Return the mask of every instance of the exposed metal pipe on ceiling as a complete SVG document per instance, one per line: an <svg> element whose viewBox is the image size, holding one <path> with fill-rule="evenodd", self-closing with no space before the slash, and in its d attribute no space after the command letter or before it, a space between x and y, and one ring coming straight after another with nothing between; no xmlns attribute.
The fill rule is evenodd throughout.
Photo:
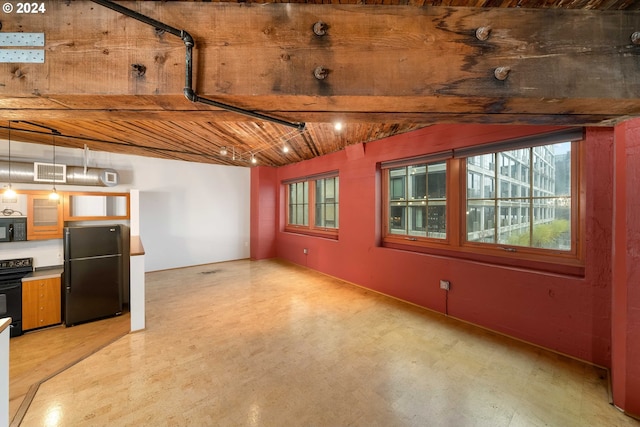
<svg viewBox="0 0 640 427"><path fill-rule="evenodd" d="M244 109L199 96L193 89L192 72L192 51L195 44L193 37L187 31L177 29L144 15L108 0L92 0L93 2L149 25L172 34L181 38L185 45L186 49L186 66L184 94L187 99L193 102L198 102L213 106L261 120L276 123L281 125L295 128L302 132L307 124L303 122L298 123L290 122L249 110Z"/></svg>
<svg viewBox="0 0 640 427"><path fill-rule="evenodd" d="M112 187L118 184L118 171L108 168L87 168L86 173L83 167L75 166L66 166L66 176L58 184L89 186L93 186ZM0 161L0 181L7 181L10 175L12 183L43 184L42 180L38 181L36 178L36 168L34 163L12 161L10 167L8 161ZM46 163L41 163L48 166L53 164ZM52 182L47 180L46 182Z"/></svg>

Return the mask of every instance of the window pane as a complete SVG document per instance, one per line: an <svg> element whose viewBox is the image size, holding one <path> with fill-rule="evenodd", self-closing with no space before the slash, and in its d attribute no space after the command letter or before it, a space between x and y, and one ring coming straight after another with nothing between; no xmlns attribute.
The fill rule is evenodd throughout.
<svg viewBox="0 0 640 427"><path fill-rule="evenodd" d="M444 239L446 238L446 207L443 201L443 204L430 204L428 208L428 237Z"/></svg>
<svg viewBox="0 0 640 427"><path fill-rule="evenodd" d="M404 168L393 169L389 171L390 179L389 187L390 195L390 200L405 200L405 190L406 168L402 167Z"/></svg>
<svg viewBox="0 0 640 427"><path fill-rule="evenodd" d="M426 227L427 223L426 210L426 205L423 204L419 205L414 205L412 204L409 208L410 220L410 224L409 235L416 236L426 236Z"/></svg>
<svg viewBox="0 0 640 427"><path fill-rule="evenodd" d="M470 200L467 204L467 241L486 242L495 242L495 206L493 205L494 201L476 201Z"/></svg>
<svg viewBox="0 0 640 427"><path fill-rule="evenodd" d="M553 164L555 171L553 178L555 186L553 193L557 196L570 196L571 192L571 147L570 143L554 144L552 147L554 155L554 160Z"/></svg>
<svg viewBox="0 0 640 427"><path fill-rule="evenodd" d="M409 174L410 178L409 183L409 189L410 199L415 200L425 199L426 195L426 165L421 165L419 166L412 166L408 167Z"/></svg>
<svg viewBox="0 0 640 427"><path fill-rule="evenodd" d="M407 234L406 225L406 207L401 205L392 205L390 208L390 213L389 217L390 225L390 233L395 234Z"/></svg>
<svg viewBox="0 0 640 427"><path fill-rule="evenodd" d="M308 225L308 182L299 182L295 183L289 184L289 208L288 223L294 225Z"/></svg>
<svg viewBox="0 0 640 427"><path fill-rule="evenodd" d="M441 163L428 164L428 195L429 199L442 199L446 198L446 162L439 162Z"/></svg>
<svg viewBox="0 0 640 427"><path fill-rule="evenodd" d="M569 219L570 215L570 206L563 206L564 201L559 199L549 199L545 201L546 206L542 206L535 211L532 240L531 246L539 248L562 250L571 250L571 223Z"/></svg>
<svg viewBox="0 0 640 427"><path fill-rule="evenodd" d="M315 226L323 228L337 228L337 211L338 201L337 197L338 191L338 177L331 177L333 178L320 179L315 181L316 200L315 207Z"/></svg>
<svg viewBox="0 0 640 427"><path fill-rule="evenodd" d="M528 215L529 203L529 199L508 199L508 200L499 200L500 224L498 232L498 243L503 244L517 246L529 246L530 230L530 225Z"/></svg>

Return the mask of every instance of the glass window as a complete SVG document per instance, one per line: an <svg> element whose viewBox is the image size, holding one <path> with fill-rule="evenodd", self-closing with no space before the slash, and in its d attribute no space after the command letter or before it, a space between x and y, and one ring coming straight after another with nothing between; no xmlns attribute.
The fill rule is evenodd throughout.
<svg viewBox="0 0 640 427"><path fill-rule="evenodd" d="M537 137L528 137L495 143L493 151L487 146L476 146L404 160L393 160L381 163L382 191L382 242L384 246L490 262L494 261L511 265L545 269L565 273L580 274L584 266L583 256L578 246L584 203L579 203L578 196L584 193L584 183L580 179L578 163L582 155L580 146L581 130L562 131L559 135L548 134ZM573 142L561 142L566 136Z"/></svg>
<svg viewBox="0 0 640 427"><path fill-rule="evenodd" d="M509 150L496 153L500 161L500 169L495 172L489 169L479 170L475 159L467 158L466 168L475 172L467 172L468 188L474 185L475 179L472 175L494 176L499 183L499 194L495 197L485 193L484 198L473 198L468 192L466 204L467 225L466 240L470 242L480 242L565 251L572 250L571 209L572 204L571 157L572 144L568 142L557 144L538 146L527 149ZM529 212L533 212L533 217L529 217ZM531 178L528 171L532 171Z"/></svg>
<svg viewBox="0 0 640 427"><path fill-rule="evenodd" d="M338 183L338 177L333 177L329 178L321 179L315 181L316 185L315 198L316 215L315 216L315 226L325 228L338 228L338 194L339 190Z"/></svg>
<svg viewBox="0 0 640 427"><path fill-rule="evenodd" d="M302 232L308 232L337 235L339 224L339 180L337 176L321 177L314 179L310 178L302 181L287 184L287 225L289 231Z"/></svg>
<svg viewBox="0 0 640 427"><path fill-rule="evenodd" d="M446 196L447 188L446 161L431 163L424 163L385 169L388 182L387 209L388 228L387 233L393 235L406 236L413 240L423 238L446 239Z"/></svg>
<svg viewBox="0 0 640 427"><path fill-rule="evenodd" d="M289 216L288 223L294 225L308 225L308 182L300 182L289 184Z"/></svg>

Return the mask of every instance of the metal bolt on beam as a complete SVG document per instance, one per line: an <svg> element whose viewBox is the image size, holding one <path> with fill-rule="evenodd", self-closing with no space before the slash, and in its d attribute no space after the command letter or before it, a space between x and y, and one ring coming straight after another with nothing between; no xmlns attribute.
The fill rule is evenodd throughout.
<svg viewBox="0 0 640 427"><path fill-rule="evenodd" d="M315 78L319 80L323 80L326 78L328 74L328 70L326 69L322 66L319 66L314 69L314 74Z"/></svg>
<svg viewBox="0 0 640 427"><path fill-rule="evenodd" d="M322 36L326 35L328 27L324 22L320 21L317 21L313 26L313 31L316 36Z"/></svg>
<svg viewBox="0 0 640 427"><path fill-rule="evenodd" d="M636 45L640 45L640 31L635 31L637 32L632 33L631 38L632 43Z"/></svg>
<svg viewBox="0 0 640 427"><path fill-rule="evenodd" d="M481 41L485 41L489 38L492 28L489 26L482 26L477 29L475 35L477 39Z"/></svg>
<svg viewBox="0 0 640 427"><path fill-rule="evenodd" d="M502 66L504 67L498 67L494 70L494 74L495 78L502 81L506 79L511 71L510 67L506 66Z"/></svg>

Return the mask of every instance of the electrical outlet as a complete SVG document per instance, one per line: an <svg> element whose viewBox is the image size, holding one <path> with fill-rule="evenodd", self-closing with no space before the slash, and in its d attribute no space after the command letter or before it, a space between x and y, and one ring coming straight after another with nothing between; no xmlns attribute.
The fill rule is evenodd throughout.
<svg viewBox="0 0 640 427"><path fill-rule="evenodd" d="M309 249L305 248L304 247L303 252L305 255L308 254L308 250Z"/></svg>
<svg viewBox="0 0 640 427"><path fill-rule="evenodd" d="M450 282L446 280L440 280L440 289L446 290L449 291L450 289Z"/></svg>

